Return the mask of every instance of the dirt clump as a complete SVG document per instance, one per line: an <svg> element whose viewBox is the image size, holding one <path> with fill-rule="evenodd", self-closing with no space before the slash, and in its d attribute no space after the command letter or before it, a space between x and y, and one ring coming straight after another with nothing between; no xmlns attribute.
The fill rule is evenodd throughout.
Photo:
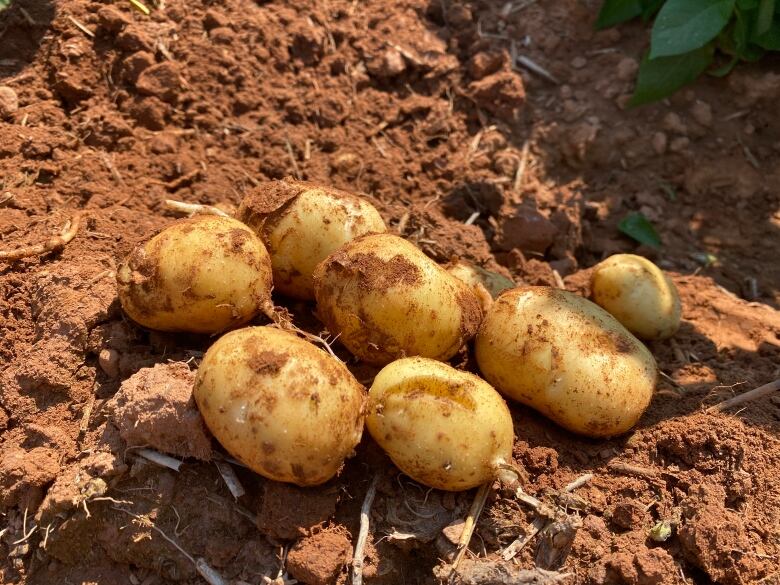
<svg viewBox="0 0 780 585"><path fill-rule="evenodd" d="M37 447L30 450L26 450L16 446L9 446L0 452L0 508L7 509L13 506L18 506L22 509L30 509L35 510L43 498L44 488L56 478L60 470L59 458L56 449L44 447Z"/></svg>
<svg viewBox="0 0 780 585"><path fill-rule="evenodd" d="M311 585L331 585L339 581L338 576L351 561L352 557L352 546L349 538L343 532L325 530L300 539L290 550L287 559L288 570L293 577L304 583Z"/></svg>
<svg viewBox="0 0 780 585"><path fill-rule="evenodd" d="M181 457L192 457L206 461L212 457L211 439L192 396L192 391L195 375L186 364L181 363L158 364L151 368L144 368L123 382L118 392L106 405L112 421L118 428L122 439L130 446L147 446L160 451Z"/></svg>

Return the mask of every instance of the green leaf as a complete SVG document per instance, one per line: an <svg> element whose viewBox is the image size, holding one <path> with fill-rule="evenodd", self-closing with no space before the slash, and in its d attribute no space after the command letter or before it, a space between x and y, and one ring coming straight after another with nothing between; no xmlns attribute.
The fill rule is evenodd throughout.
<svg viewBox="0 0 780 585"><path fill-rule="evenodd" d="M661 244L661 239L651 222L640 212L631 212L619 223L618 228L621 232L630 237L641 244L647 245L654 248L658 248Z"/></svg>
<svg viewBox="0 0 780 585"><path fill-rule="evenodd" d="M737 7L735 10L735 18L732 22L719 36L718 48L722 51L737 58L750 62L758 60L764 55L765 51L750 40L751 34L751 24L755 19L755 15L750 11L744 11ZM717 70L716 76L721 71ZM726 70L724 74L730 72Z"/></svg>
<svg viewBox="0 0 780 585"><path fill-rule="evenodd" d="M764 49L772 51L780 51L780 22L773 22L767 32L759 36L753 35L750 41Z"/></svg>
<svg viewBox="0 0 780 585"><path fill-rule="evenodd" d="M735 0L668 0L659 12L652 30L650 59L665 56L680 55L702 47L711 40L728 24L734 8Z"/></svg>
<svg viewBox="0 0 780 585"><path fill-rule="evenodd" d="M696 79L699 75L705 71L712 61L714 52L713 44L709 44L704 47L683 55L651 59L646 55L640 64L635 92L628 104L633 107L659 100L670 95L680 88Z"/></svg>
<svg viewBox="0 0 780 585"><path fill-rule="evenodd" d="M736 6L740 9L744 11L749 11L757 9L759 5L759 0L736 0Z"/></svg>
<svg viewBox="0 0 780 585"><path fill-rule="evenodd" d="M641 0L642 6L642 12L641 16L643 21L647 22L660 8L663 4L665 0Z"/></svg>
<svg viewBox="0 0 780 585"><path fill-rule="evenodd" d="M632 19L638 16L642 13L642 7L639 0L605 0L603 4L597 19L596 24L596 29L602 29L610 27Z"/></svg>
<svg viewBox="0 0 780 585"><path fill-rule="evenodd" d="M728 62L721 66L707 72L709 75L717 78L724 77L729 74L737 63L738 63L739 59L735 54Z"/></svg>
<svg viewBox="0 0 780 585"><path fill-rule="evenodd" d="M775 0L761 0L759 6L758 14L757 14L755 31L757 35L761 35L767 32L771 28L775 7Z"/></svg>

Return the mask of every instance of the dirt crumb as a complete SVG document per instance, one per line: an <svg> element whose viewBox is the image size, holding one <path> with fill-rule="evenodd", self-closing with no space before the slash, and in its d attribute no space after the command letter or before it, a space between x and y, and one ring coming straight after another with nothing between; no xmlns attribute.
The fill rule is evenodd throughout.
<svg viewBox="0 0 780 585"><path fill-rule="evenodd" d="M211 459L211 440L192 396L194 375L185 363L169 363L143 369L123 382L118 393L106 406L111 414L111 419L117 426L123 439L131 446L146 446L181 457L192 457L203 460Z"/></svg>
<svg viewBox="0 0 780 585"><path fill-rule="evenodd" d="M0 451L0 509L6 509L17 504L21 509L30 508L35 510L43 498L42 488L55 479L60 471L59 458L55 449L44 447L37 447L28 451L18 447L12 446Z"/></svg>
<svg viewBox="0 0 780 585"><path fill-rule="evenodd" d="M290 550L287 559L287 567L290 574L296 579L309 585L334 585L341 571L351 562L352 554L352 545L347 536L340 532L323 531L311 536L305 537L297 542Z"/></svg>

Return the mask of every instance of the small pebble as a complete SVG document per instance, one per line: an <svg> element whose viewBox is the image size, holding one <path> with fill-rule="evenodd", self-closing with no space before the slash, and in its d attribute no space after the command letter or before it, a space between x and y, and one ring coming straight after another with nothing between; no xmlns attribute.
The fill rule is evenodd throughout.
<svg viewBox="0 0 780 585"><path fill-rule="evenodd" d="M705 127L710 127L713 119L712 109L708 103L698 100L694 104L691 108L691 114L696 122Z"/></svg>
<svg viewBox="0 0 780 585"><path fill-rule="evenodd" d="M7 86L0 86L0 118L8 118L18 110L18 98L16 92L11 88Z"/></svg>
<svg viewBox="0 0 780 585"><path fill-rule="evenodd" d="M657 155L661 155L665 153L667 148L668 140L667 135L663 132L657 132L653 135L652 142L652 146Z"/></svg>
<svg viewBox="0 0 780 585"><path fill-rule="evenodd" d="M636 60L629 57L625 57L617 64L617 77L625 82L633 79L638 69L638 64Z"/></svg>
<svg viewBox="0 0 780 585"><path fill-rule="evenodd" d="M682 136L684 137L678 137L673 139L670 143L669 148L672 152L676 152L678 153L684 150L689 146L690 142L689 138Z"/></svg>
<svg viewBox="0 0 780 585"><path fill-rule="evenodd" d="M579 56L574 58L571 62L571 66L576 69L581 69L587 65L587 60L583 57Z"/></svg>
<svg viewBox="0 0 780 585"><path fill-rule="evenodd" d="M672 133L683 135L683 136L687 134L687 127L682 121L679 115L673 112L669 112L663 119L663 125L664 129Z"/></svg>
<svg viewBox="0 0 780 585"><path fill-rule="evenodd" d="M118 377L119 373L119 355L117 351L113 349L103 349L100 353L98 359L100 367L109 377L114 378Z"/></svg>

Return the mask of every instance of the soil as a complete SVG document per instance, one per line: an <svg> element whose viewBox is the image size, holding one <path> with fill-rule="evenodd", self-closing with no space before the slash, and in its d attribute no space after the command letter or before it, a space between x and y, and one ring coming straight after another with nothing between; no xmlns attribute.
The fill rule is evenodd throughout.
<svg viewBox="0 0 780 585"><path fill-rule="evenodd" d="M235 584L308 580L312 583L345 583L369 479L380 473L364 572L366 583L435 583L454 547L447 526L463 517L473 495L428 491L400 474L367 437L335 480L291 494L234 465L246 494L234 500L214 463L187 458L178 473L137 457L110 418L106 402L157 365L180 361L194 369L211 339L144 331L123 318L116 296L115 269L132 247L175 219L164 207L166 197L234 209L257 182L290 176L371 196L390 227L442 263L459 256L528 284L565 285L587 293L588 268L611 252L643 253L673 274L683 299L683 326L673 340L649 344L665 375L636 431L617 439L594 441L571 435L526 407L512 404L517 439L513 457L529 474L523 488L554 511L538 535L507 564L498 554L539 518L507 492L495 489L478 524L461 582L544 582L543 569L566 573L565 583L777 583L780 577L780 397L771 395L730 413L705 414L704 406L780 377L780 194L780 129L774 107L780 97L780 63L772 59L739 67L725 79L706 78L660 104L631 111L625 107L648 32L640 23L594 33L598 2L567 0L555 3L345 0L256 2L250 0L149 2L149 17L122 1L15 1L0 14L0 87L0 135L0 250L38 244L56 235L76 212L84 213L79 232L63 249L0 266L0 580L4 583L198 583L196 567L154 527ZM664 244L660 250L639 246L620 234L616 226L630 211L640 211L656 225ZM319 332L310 304L278 298L304 327ZM510 65L511 38L517 52L547 69L557 82ZM358 378L368 384L376 369L349 361ZM587 472L594 478L570 493L563 487ZM165 439L177 436L168 422L156 426Z"/></svg>

